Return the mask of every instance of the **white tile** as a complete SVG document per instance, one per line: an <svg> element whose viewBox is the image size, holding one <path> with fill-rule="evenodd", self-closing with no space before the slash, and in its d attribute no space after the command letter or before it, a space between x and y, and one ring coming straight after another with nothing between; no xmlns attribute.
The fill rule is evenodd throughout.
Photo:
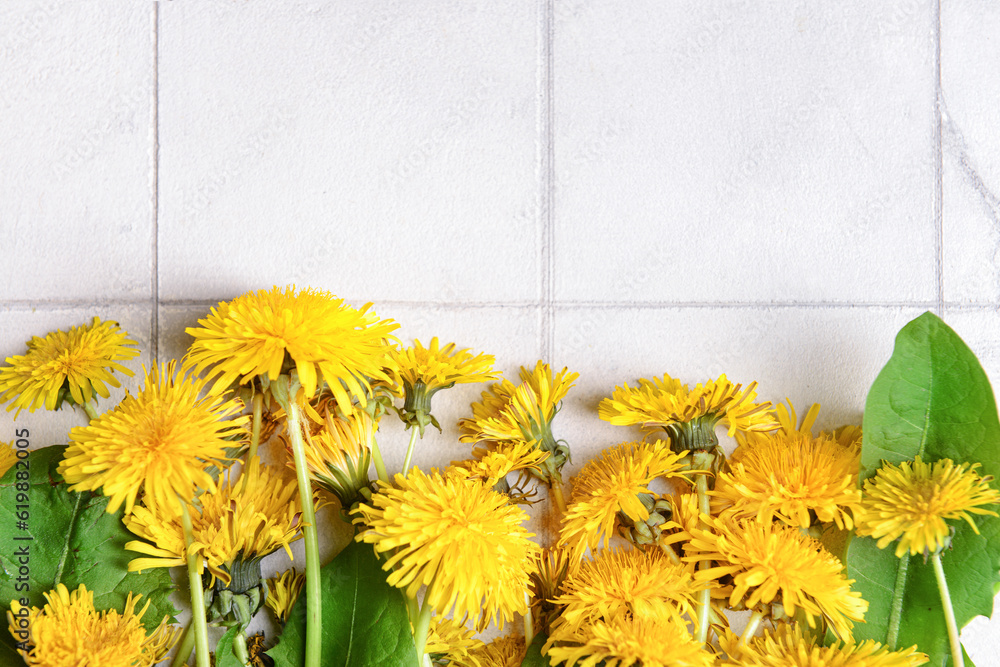
<svg viewBox="0 0 1000 667"><path fill-rule="evenodd" d="M0 142L0 246L4 252L4 269L0 274L0 301L146 298L150 294L151 202L151 101L153 97L152 5L141 3L86 3L48 1L4 3L0 8Z"/></svg>
<svg viewBox="0 0 1000 667"><path fill-rule="evenodd" d="M578 386L567 396L565 410L559 414L556 435L567 439L575 453L573 471L602 449L623 441L641 438L641 429L609 425L598 418L597 405L625 382L633 386L639 378L660 378L665 372L691 386L724 373L730 381L746 385L756 380L759 401L781 402L790 398L801 416L813 402L823 406L816 426L825 429L849 423L860 424L867 392L878 373L891 356L897 331L923 311L913 308L651 308L641 309L620 307L607 309L569 308L558 311L554 362L581 373Z"/></svg>
<svg viewBox="0 0 1000 667"><path fill-rule="evenodd" d="M55 330L67 330L71 327L91 324L95 316L104 321L116 321L136 344L141 354L133 360L118 362L135 373L130 377L118 372L114 374L121 384L120 388L109 387L111 397L98 400L98 407L102 412L111 409L124 397L126 390L135 391L143 382L142 365L150 367L150 308L146 306L102 306L86 308L71 307L47 310L25 309L0 309L0 365L7 366L6 359L27 353L27 342L34 336L43 336ZM30 445L32 449L67 443L69 430L74 427L86 425L89 421L80 409L65 406L55 412L41 408L32 413L23 409L15 420L16 410L7 412L10 402L0 405L0 441L9 442L13 440L15 431L26 428L30 431Z"/></svg>
<svg viewBox="0 0 1000 667"><path fill-rule="evenodd" d="M293 282L323 287L353 299L432 300L442 302L504 302L533 300L538 292L538 193L536 179L537 8L530 2L435 3L318 2L291 5L273 0L247 5L228 3L166 3L161 5L160 54L160 241L161 295L168 301L233 296L249 289Z"/></svg>
<svg viewBox="0 0 1000 667"><path fill-rule="evenodd" d="M996 42L1000 29L1000 6L984 0L960 0L941 4L942 143L944 154L944 221L945 296L948 301L963 303L996 303L1000 302L1000 175L1000 132L997 125L997 110L1000 105L1000 82L994 74L1000 67L1000 54Z"/></svg>
<svg viewBox="0 0 1000 667"><path fill-rule="evenodd" d="M891 303L906 300L928 301L936 295L934 217L933 105L935 86L932 1L886 3L805 1L800 3L731 1L635 2L625 11L613 0L576 0L557 16L555 50L556 288L558 300L618 302L790 302Z"/></svg>
<svg viewBox="0 0 1000 667"><path fill-rule="evenodd" d="M943 160L943 282L945 299L948 303L967 304L1000 304L1000 200L995 199L985 188L975 169L959 153L946 151Z"/></svg>

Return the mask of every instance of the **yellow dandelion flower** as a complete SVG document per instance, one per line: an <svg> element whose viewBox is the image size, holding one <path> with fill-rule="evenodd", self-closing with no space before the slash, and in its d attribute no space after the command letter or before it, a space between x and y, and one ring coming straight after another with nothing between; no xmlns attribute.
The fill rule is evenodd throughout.
<svg viewBox="0 0 1000 667"><path fill-rule="evenodd" d="M307 446L304 451L310 477L324 488L336 496L346 510L363 497L362 491L368 489L370 482L368 474L372 459L372 445L377 425L367 412L358 410L347 416L334 416L328 412L323 425L311 433L306 429ZM294 468L291 445L286 440L286 450L289 455L288 464Z"/></svg>
<svg viewBox="0 0 1000 667"><path fill-rule="evenodd" d="M388 361L388 341L398 325L391 320L379 320L368 304L357 310L328 292L311 289L297 291L293 285L282 289L276 286L272 289L248 293L229 302L221 302L197 327L185 329L195 339L186 358L199 371L211 367L208 377L220 376L214 387L220 391L238 380L242 385L257 376L265 375L272 381L291 367L295 368L306 397L311 399L321 382L325 382L335 396L342 411L348 413L353 410L351 396L364 407L373 381L389 381L384 368Z"/></svg>
<svg viewBox="0 0 1000 667"><path fill-rule="evenodd" d="M360 505L355 522L365 526L357 540L374 544L376 552L386 552L389 557L383 568L390 572L387 578L388 584L404 589L408 597L414 598L420 586L428 585L423 602L443 616L453 609L456 615L478 619L476 626L480 630L494 621L501 625L527 609L525 598L535 554L539 549L524 526L528 518L520 508L507 502L506 497L480 482L432 473L428 475L414 468L407 477L395 475L395 487L383 484L369 505Z"/></svg>
<svg viewBox="0 0 1000 667"><path fill-rule="evenodd" d="M440 430L438 423L431 413L431 399L435 393L459 383L477 383L496 379L498 374L491 370L495 360L492 355L480 354L474 356L468 349L455 350L456 346L453 342L441 348L437 337L433 337L428 348L423 347L419 340L415 340L413 347L394 350L392 357L398 367L398 384L393 388L395 394L404 396L405 401L400 415L408 427L417 427L422 437L427 424L433 424Z"/></svg>
<svg viewBox="0 0 1000 667"><path fill-rule="evenodd" d="M45 593L46 603L42 608L24 607L14 599L7 614L11 634L18 642L27 646L18 650L27 665L35 667L78 667L82 665L99 665L103 667L151 667L163 659L180 634L167 625L165 617L152 633L147 634L140 620L150 605L148 601L137 614L135 607L140 597L129 593L122 613L112 610L98 612L94 607L93 594L83 585L71 592L61 583L53 590Z"/></svg>
<svg viewBox="0 0 1000 667"><path fill-rule="evenodd" d="M562 593L553 601L563 609L560 616L553 624L553 628L565 628L564 632L573 633L601 619L609 620L620 616L629 615L639 618L671 618L683 623L683 614L693 614L695 593L704 587L694 582L690 568L672 562L658 550L627 549L619 550L603 550L595 560L582 562L562 584Z"/></svg>
<svg viewBox="0 0 1000 667"><path fill-rule="evenodd" d="M536 448L534 442L521 440L496 443L491 447L478 447L473 450L474 459L453 461L446 472L470 479L478 479L492 487L502 482L508 474L524 471L537 471L540 464L550 455Z"/></svg>
<svg viewBox="0 0 1000 667"><path fill-rule="evenodd" d="M484 644L470 652L470 658L474 660L482 667L520 667L526 654L526 648L523 637L506 636L497 638L488 644Z"/></svg>
<svg viewBox="0 0 1000 667"><path fill-rule="evenodd" d="M751 520L737 522L705 517L709 529L696 529L692 538L686 545L684 561L716 561L715 566L697 571L696 580L709 584L723 577L731 577L733 585L729 598L730 606L735 607L741 603L747 608L759 610L760 606L780 602L789 617L801 608L810 626L815 627L816 617L825 616L840 637L849 637L854 621L862 621L868 605L858 592L851 591L850 586L853 582L844 576L842 562L823 548L820 542L803 534L798 528Z"/></svg>
<svg viewBox="0 0 1000 667"><path fill-rule="evenodd" d="M552 434L551 423L563 398L579 375L575 373L569 373L567 368L554 375L550 366L539 361L533 370L522 367L520 375L522 382L516 388L505 381L483 393L483 402L473 405L473 419L460 420L461 442L486 442L527 441L536 443L536 447L551 454L540 466L541 478L551 484L560 483L559 472L569 459L569 449L565 444L557 442Z"/></svg>
<svg viewBox="0 0 1000 667"><path fill-rule="evenodd" d="M467 628L464 624L443 616L433 616L430 623L427 642L425 646L425 653L431 656L434 664L445 664L449 667L487 667L474 657L475 652L483 647L484 643L475 637L473 632Z"/></svg>
<svg viewBox="0 0 1000 667"><path fill-rule="evenodd" d="M600 665L604 667L712 667L716 664L714 655L704 649L702 644L695 641L683 623L670 618L642 618L621 615L599 620L572 633L553 632L546 655L554 665L593 667Z"/></svg>
<svg viewBox="0 0 1000 667"><path fill-rule="evenodd" d="M75 404L82 405L92 400L95 393L104 398L111 396L107 386L119 387L121 382L112 374L116 371L132 377L133 371L116 362L132 359L139 355L139 350L129 346L137 345L114 321L103 322L96 316L91 325L72 327L68 332L58 331L47 334L44 338L36 336L29 341L27 354L7 358L8 367L0 368L0 403L12 401L7 410L17 409L17 413L26 408L30 413L43 406L49 410L58 409L63 401L70 397Z"/></svg>
<svg viewBox="0 0 1000 667"><path fill-rule="evenodd" d="M259 458L255 457L243 474L248 478L235 481L230 476L215 493L205 493L198 497L200 507L192 503L190 510L194 537L189 551L200 556L200 569L207 568L213 577L228 585L235 567L255 561L283 547L291 559L290 543L301 537L301 507L294 474L286 469L260 465ZM140 540L128 542L124 548L149 556L133 559L129 564L129 571L140 571L148 568L182 566L186 564L183 525L178 517L166 518L146 507L138 506L125 524Z"/></svg>
<svg viewBox="0 0 1000 667"><path fill-rule="evenodd" d="M548 628L552 619L558 610L554 602L558 595L562 593L562 585L567 578L577 571L580 561L569 548L565 547L542 548L536 555L536 562L531 576L532 584L531 606L534 618L541 623L541 627Z"/></svg>
<svg viewBox="0 0 1000 667"><path fill-rule="evenodd" d="M140 489L145 492L145 504L168 516L180 516L178 497L186 501L194 496L196 488L215 490L215 482L206 470L208 465L219 465L226 457L224 449L232 444L229 438L242 435L248 417L241 415L242 403L236 400L225 400L214 394L202 395L205 381L193 381L182 375L176 376L176 364L172 362L148 373L142 390L135 396L129 395L112 411L102 415L87 426L73 428L69 434L70 442L58 470L72 490L100 490L111 499L106 510L113 513L125 502L125 513L131 513Z"/></svg>
<svg viewBox="0 0 1000 667"><path fill-rule="evenodd" d="M305 574L297 572L295 568L291 568L279 574L266 580L268 594L265 604L272 611L279 622L283 625L287 622L292 609L305 583Z"/></svg>
<svg viewBox="0 0 1000 667"><path fill-rule="evenodd" d="M824 648L822 641L802 632L801 625L781 624L776 631L766 630L764 636L752 638L747 644L740 644L732 634L722 643L730 658L724 665L739 665L743 667L917 667L928 662L928 656L916 650L916 646L894 651L876 642L869 640L857 644L853 642L836 642Z"/></svg>
<svg viewBox="0 0 1000 667"><path fill-rule="evenodd" d="M702 436L714 440L712 432L716 423L725 424L731 437L738 431L770 431L778 426L769 402L756 404L755 381L744 390L741 385L730 382L725 375L698 385L693 390L665 373L662 379L640 379L637 387L624 386L615 388L612 397L603 399L599 406L599 417L616 425L640 425L664 428L677 441L674 446L683 449L710 449L716 442L700 442L699 434L688 434L683 425L696 424L701 426Z"/></svg>
<svg viewBox="0 0 1000 667"><path fill-rule="evenodd" d="M659 538L659 544L672 545L689 541L692 537L695 530L700 525L701 515L697 493L692 492L688 493L675 493L665 497L670 502L670 520L663 525Z"/></svg>
<svg viewBox="0 0 1000 667"><path fill-rule="evenodd" d="M861 493L857 487L860 452L860 445L843 446L827 433L814 437L807 432L782 430L771 434L755 434L737 449L730 460L730 472L719 472L714 491L709 492L717 501L717 508L725 508L726 515L738 519L754 517L764 523L776 518L789 525L807 528L813 523L813 515L821 522L834 522L842 529L853 528L852 513L859 508Z"/></svg>
<svg viewBox="0 0 1000 667"><path fill-rule="evenodd" d="M13 467L17 459L16 449L11 444L0 441L0 477L3 477L10 468Z"/></svg>
<svg viewBox="0 0 1000 667"><path fill-rule="evenodd" d="M580 556L587 547L593 550L600 542L607 548L619 513L633 522L643 522L650 518L649 509L642 502L641 495L651 495L648 485L655 479L662 478L685 477L686 453L672 453L664 442L658 440L653 443L626 442L605 450L600 457L591 459L573 479L573 489L567 511L564 515L559 543L573 545Z"/></svg>
<svg viewBox="0 0 1000 667"><path fill-rule="evenodd" d="M978 535L979 531L970 514L998 516L996 512L981 506L1000 503L1000 492L988 486L993 477L980 477L975 471L979 464L956 464L950 459L939 460L932 464L923 462L918 455L913 462L904 462L897 466L884 462L874 477L866 481L857 535L876 537L878 548L884 548L896 539L900 539L895 552L898 558L908 551L912 555L921 553L934 554L949 545L952 528L946 520L964 519Z"/></svg>

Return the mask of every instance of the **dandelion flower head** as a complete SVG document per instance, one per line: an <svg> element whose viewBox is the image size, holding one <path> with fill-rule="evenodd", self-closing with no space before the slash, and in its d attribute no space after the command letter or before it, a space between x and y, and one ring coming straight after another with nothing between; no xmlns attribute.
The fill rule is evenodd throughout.
<svg viewBox="0 0 1000 667"><path fill-rule="evenodd" d="M95 393L104 398L111 396L107 386L120 387L120 381L112 374L116 371L132 377L133 372L117 362L135 358L140 354L135 342L113 321L104 322L95 317L91 325L73 327L66 331L51 332L44 337L35 336L29 341L27 354L6 358L7 366L0 369L0 403L10 401L7 411L17 408L17 415L23 409L33 412L43 406L49 410L57 410L68 395L77 404L81 405L92 400Z"/></svg>
<svg viewBox="0 0 1000 667"><path fill-rule="evenodd" d="M730 634L722 644L731 659L722 665L738 665L742 667L918 667L928 662L928 657L916 650L916 646L893 651L872 640L860 642L835 642L828 646L823 646L822 642L803 632L800 625L781 624L776 631L766 630L763 636L753 638L745 644L739 643L737 638Z"/></svg>
<svg viewBox="0 0 1000 667"><path fill-rule="evenodd" d="M99 665L103 667L151 667L163 659L178 637L178 633L167 625L165 617L152 633L148 634L140 620L150 605L148 601L138 613L134 610L140 596L129 594L122 613L112 610L98 612L94 606L94 594L83 585L71 592L61 583L53 590L45 593L46 604L42 608L28 607L28 650L18 650L26 664L32 667L79 667L83 665ZM23 613L22 607L17 600L13 600L7 617L13 637L21 637L22 630L14 620Z"/></svg>
<svg viewBox="0 0 1000 667"><path fill-rule="evenodd" d="M598 620L571 633L556 630L550 638L547 656L556 664L585 667L712 667L716 664L715 656L704 649L702 644L696 642L684 624L670 618L637 618L625 613L606 619Z"/></svg>
<svg viewBox="0 0 1000 667"><path fill-rule="evenodd" d="M527 610L525 596L538 548L524 526L528 517L522 510L482 482L413 469L408 476L396 475L394 486L383 484L368 505L360 505L354 522L365 527L357 539L374 545L377 552L385 552L388 557L384 569L391 572L387 578L388 584L404 589L408 597L414 597L421 586L428 585L424 601L442 616L453 610L455 615L478 619L477 628L482 629L494 621L500 624Z"/></svg>
<svg viewBox="0 0 1000 667"><path fill-rule="evenodd" d="M185 501L194 497L196 488L215 490L215 483L205 468L211 465L220 465L226 459L225 448L232 445L230 438L242 436L247 417L240 414L244 406L237 400L226 400L212 393L203 396L204 381L191 380L184 375L177 375L175 361L158 368L154 367L146 376L144 386L138 394L128 396L113 410L91 421L88 426L72 428L70 442L58 470L74 491L100 489L110 500L107 510L114 513L124 501L126 514L131 512L140 491L144 491L144 502L166 516L180 516L179 499Z"/></svg>
<svg viewBox="0 0 1000 667"><path fill-rule="evenodd" d="M979 532L971 514L998 516L996 512L982 506L1000 503L1000 492L988 486L993 477L981 477L975 472L979 464L957 464L948 458L927 464L918 455L913 462L903 462L897 466L886 462L865 485L857 534L875 538L879 548L884 548L897 539L896 556L900 557L908 551L911 555L936 553L948 545L952 530L947 520L964 519L978 535Z"/></svg>

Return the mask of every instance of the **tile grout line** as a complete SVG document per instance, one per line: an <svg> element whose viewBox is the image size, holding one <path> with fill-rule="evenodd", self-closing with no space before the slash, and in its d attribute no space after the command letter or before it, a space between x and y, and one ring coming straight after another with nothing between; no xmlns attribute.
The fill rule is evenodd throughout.
<svg viewBox="0 0 1000 667"><path fill-rule="evenodd" d="M554 0L542 0L542 40L543 70L541 110L542 114L541 178L542 218L541 297L541 358L550 363L554 347L554 227L554 136L553 132L554 110L553 102L554 92L553 74L554 52Z"/></svg>
<svg viewBox="0 0 1000 667"><path fill-rule="evenodd" d="M935 4L934 31L934 48L935 85L934 116L936 124L934 135L934 145L936 165L936 176L934 198L934 207L937 283L937 314L941 317L945 317L944 274L943 190L942 102L941 49L941 0L936 0Z"/></svg>
<svg viewBox="0 0 1000 667"><path fill-rule="evenodd" d="M151 126L152 137L151 146L151 193L152 203L151 258L151 276L150 295L152 303L150 329L150 345L153 365L158 362L159 342L159 323L158 319L159 309L158 240L159 194L159 106L158 101L159 95L158 84L159 62L158 34L159 30L159 3L154 1L152 19L152 56L153 60Z"/></svg>

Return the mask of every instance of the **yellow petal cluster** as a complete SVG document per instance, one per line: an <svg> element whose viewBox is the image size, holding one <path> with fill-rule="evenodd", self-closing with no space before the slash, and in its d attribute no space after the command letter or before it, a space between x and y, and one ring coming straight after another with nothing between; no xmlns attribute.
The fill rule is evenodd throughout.
<svg viewBox="0 0 1000 667"><path fill-rule="evenodd" d="M484 382L496 379L497 373L491 369L495 360L494 355L482 354L473 355L469 349L456 349L456 343L449 343L441 348L438 338L434 337L426 348L416 339L412 347L393 350L392 357L398 368L399 382L394 388L394 394L403 395L407 386L413 387L422 382L429 394L456 384Z"/></svg>
<svg viewBox="0 0 1000 667"><path fill-rule="evenodd" d="M648 427L660 427L678 423L686 423L705 416L713 417L727 427L730 437L739 432L772 430L778 426L769 402L756 404L755 381L744 390L741 385L730 382L725 375L696 386L693 390L668 374L661 379L639 379L637 387L624 386L615 388L612 397L603 399L599 406L599 417L616 425L644 425Z"/></svg>
<svg viewBox="0 0 1000 667"><path fill-rule="evenodd" d="M389 572L387 583L406 590L407 597L414 597L421 586L428 585L423 602L443 616L453 610L455 615L477 619L476 627L481 629L493 622L504 623L527 609L525 596L538 547L530 538L534 536L523 527L528 517L522 510L482 482L413 469L408 476L396 475L393 486L383 484L369 505L361 504L355 522L365 527L357 539L374 545L376 551L388 555L384 568Z"/></svg>
<svg viewBox="0 0 1000 667"><path fill-rule="evenodd" d="M286 570L279 575L266 580L268 592L265 604L274 614L277 619L283 624L287 622L292 609L305 583L305 572L299 573L294 567Z"/></svg>
<svg viewBox="0 0 1000 667"><path fill-rule="evenodd" d="M639 494L651 494L648 484L657 478L684 477L686 453L673 453L665 442L658 440L651 443L626 442L605 450L600 457L591 459L573 479L573 490L561 530L559 543L572 545L580 556L586 548L594 549L601 542L607 548L619 511L633 521L644 521L649 518L649 512L639 499Z"/></svg>
<svg viewBox="0 0 1000 667"><path fill-rule="evenodd" d="M707 585L724 577L731 577L733 584L729 597L730 607L742 603L746 608L758 610L776 600L782 603L789 617L801 609L812 628L818 618L825 616L840 637L849 637L854 621L862 621L868 606L859 593L849 589L853 581L845 578L841 561L825 550L819 541L804 535L798 528L754 520L726 521L719 518L703 517L708 529L695 529L693 537L686 545L684 561L716 561L713 567L699 570L694 577Z"/></svg>
<svg viewBox="0 0 1000 667"><path fill-rule="evenodd" d="M783 430L770 434L755 434L738 447L730 460L730 471L719 473L714 491L710 492L729 516L739 519L753 517L764 523L776 518L787 524L807 528L813 523L812 512L821 522L832 522L842 529L853 528L852 513L858 510L861 498L858 482L858 470L860 459L860 444L843 446L829 434L822 434L817 437L798 431L788 432Z"/></svg>
<svg viewBox="0 0 1000 667"><path fill-rule="evenodd" d="M163 659L180 634L168 626L165 618L152 633L147 634L140 620L149 606L149 601L139 612L134 610L140 596L128 595L123 612L112 610L98 612L94 605L94 594L83 585L71 592L61 583L53 590L45 593L46 604L40 609L35 607L27 608L28 627L23 629L18 619L24 617L25 610L17 600L12 601L8 617L11 635L30 646L28 650L18 650L29 667L81 667L85 665L98 667L151 667Z"/></svg>
<svg viewBox="0 0 1000 667"><path fill-rule="evenodd" d="M823 646L821 641L803 632L800 626L781 624L776 631L766 630L763 636L752 638L747 644L741 644L731 635L722 644L729 654L729 659L721 664L745 667L917 667L928 662L928 656L916 650L916 646L894 651L871 640L859 643L849 642L835 642L829 646Z"/></svg>
<svg viewBox="0 0 1000 667"><path fill-rule="evenodd" d="M16 451L12 444L0 441L0 478L14 465L17 460Z"/></svg>
<svg viewBox="0 0 1000 667"><path fill-rule="evenodd" d="M452 462L446 473L473 479L478 479L492 487L505 478L508 474L523 471L537 470L539 464L549 456L548 452L538 450L534 446L534 441L501 441L490 447L478 447L473 450L474 458Z"/></svg>
<svg viewBox="0 0 1000 667"><path fill-rule="evenodd" d="M446 660L447 667L485 667L482 663L474 657L475 652L483 647L484 643L475 637L475 633L468 629L464 624L458 622L451 618L440 616L433 616L429 627L425 653L443 660L434 660L435 665Z"/></svg>
<svg viewBox="0 0 1000 667"><path fill-rule="evenodd" d="M248 416L240 415L243 405L239 400L226 400L212 393L204 393L205 383L176 374L176 364L172 362L147 373L143 389L136 395L129 395L113 410L91 421L88 426L72 428L69 435L70 442L58 470L74 491L99 489L111 499L106 510L114 513L124 501L126 514L131 512L140 491L144 492L144 503L168 518L181 515L180 501L190 500L198 488L215 490L215 482L206 470L209 465L219 465L226 459L225 448L232 445L230 438L242 435Z"/></svg>
<svg viewBox="0 0 1000 667"><path fill-rule="evenodd" d="M0 368L0 403L10 401L7 411L17 408L17 415L23 409L33 412L40 407L52 410L60 406L60 390L67 389L74 402L80 404L91 401L95 394L105 398L110 396L107 386L120 387L120 382L112 375L115 370L131 377L134 372L116 362L132 359L139 355L139 350L131 346L137 345L112 321L103 322L96 316L91 324L50 333L43 337L35 336L28 342L28 354L6 358L7 367Z"/></svg>
<svg viewBox="0 0 1000 667"><path fill-rule="evenodd" d="M947 520L964 519L978 535L979 532L971 514L998 516L996 512L982 506L1000 503L1000 492L990 487L991 477L981 477L975 472L979 464L957 464L948 458L927 464L918 455L914 461L895 465L885 462L873 478L866 481L857 535L876 537L878 548L884 548L897 539L896 556L900 557L908 551L911 555L936 553L948 544L952 529Z"/></svg>
<svg viewBox="0 0 1000 667"><path fill-rule="evenodd" d="M286 361L297 370L299 381L308 399L314 395L320 382L325 382L335 396L342 412L352 412L352 397L364 406L373 381L390 381L383 368L390 362L388 343L398 325L391 320L380 320L367 303L359 311L328 292L312 289L297 291L294 286L275 288L248 293L229 302L219 303L197 327L187 328L186 332L195 338L186 358L199 371L210 367L208 377L219 376L214 389L221 390L238 381L244 385L253 378L265 375L272 381L287 370Z"/></svg>
<svg viewBox="0 0 1000 667"><path fill-rule="evenodd" d="M484 644L470 652L470 659L475 661L481 667L520 667L526 654L526 648L523 637L511 636L497 637L490 644Z"/></svg>
<svg viewBox="0 0 1000 667"><path fill-rule="evenodd" d="M237 482L230 477L215 493L205 493L190 508L193 530L193 541L189 551L200 556L202 566L228 586L233 562L237 559L247 561L261 558L283 547L292 558L289 544L300 537L302 511L295 476L287 469L261 465L256 456ZM128 529L141 539L127 543L125 548L148 556L134 559L129 563L129 571L140 571L148 568L182 566L186 564L183 527L180 518L165 518L149 508L139 506L126 522Z"/></svg>
<svg viewBox="0 0 1000 667"><path fill-rule="evenodd" d="M593 667L600 665L604 667L713 667L716 663L715 656L704 649L702 644L695 641L685 625L673 619L638 617L623 614L596 621L569 634L559 631L553 634L546 655L554 665Z"/></svg>

